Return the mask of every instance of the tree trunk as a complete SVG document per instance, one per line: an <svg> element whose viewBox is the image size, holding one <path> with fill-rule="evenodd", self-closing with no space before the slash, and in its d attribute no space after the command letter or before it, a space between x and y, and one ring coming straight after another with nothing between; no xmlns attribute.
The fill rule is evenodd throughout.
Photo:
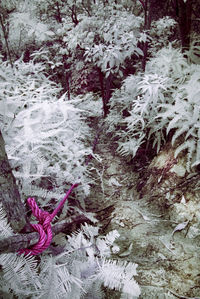
<svg viewBox="0 0 200 299"><path fill-rule="evenodd" d="M60 23L62 23L62 19L61 15L60 8L58 1L56 3L56 15L55 16L56 20Z"/></svg>
<svg viewBox="0 0 200 299"><path fill-rule="evenodd" d="M4 23L3 14L0 13L0 21L1 27L3 34L5 42L7 52L8 58L9 61L12 68L13 68L13 64L12 60L9 46L8 41L8 33L6 31L6 27Z"/></svg>
<svg viewBox="0 0 200 299"><path fill-rule="evenodd" d="M151 25L151 2L148 0L139 0L142 5L144 12L144 29L145 31L150 29ZM146 65L148 54L148 41L146 41L143 46L143 51L142 66L142 70L145 71Z"/></svg>
<svg viewBox="0 0 200 299"><path fill-rule="evenodd" d="M177 8L178 18L179 30L182 48L182 51L188 50L190 45L190 38L191 24L192 6L192 0L188 0L185 2L182 0L177 0Z"/></svg>
<svg viewBox="0 0 200 299"><path fill-rule="evenodd" d="M109 105L109 101L111 97L112 81L113 75L111 74L106 78L104 78L104 74L102 72L100 68L98 68L99 74L99 79L101 88L101 92L103 104L103 109L104 117L106 117L108 115L110 106Z"/></svg>
<svg viewBox="0 0 200 299"><path fill-rule="evenodd" d="M20 198L20 196L16 183L15 179L13 175L12 170L9 164L7 155L5 149L5 144L0 130L0 200L7 215L8 220L12 228L15 232L18 232L22 230L26 223L27 222L26 217L25 207L22 202Z"/></svg>

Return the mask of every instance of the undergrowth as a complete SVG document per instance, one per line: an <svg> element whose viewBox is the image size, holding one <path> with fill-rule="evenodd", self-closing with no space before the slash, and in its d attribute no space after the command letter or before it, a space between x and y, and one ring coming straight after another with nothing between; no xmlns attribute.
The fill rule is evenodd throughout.
<svg viewBox="0 0 200 299"><path fill-rule="evenodd" d="M90 107L84 106L89 100L91 105L93 95L91 94L83 98L78 98L73 101L66 101L65 94L60 98L60 87L51 81L43 72L43 65L39 63L17 61L12 68L3 62L0 69L1 82L0 101L1 128L5 141L8 158L21 191L21 195L23 200L30 196L36 196L38 204L44 207L50 206L52 198L59 199L69 185L73 183L80 183L76 196L81 201L89 194L90 184L93 180L90 175L89 165L85 163L89 155L95 157L90 146L91 130L86 122L86 116L90 115L99 114L99 110L95 111L95 107L99 106L99 102L95 102L94 106ZM110 232L105 236L100 236L97 227L85 225L80 230L67 237L62 233L53 238L56 246L61 246L61 254L53 256L51 250L47 250L39 258L28 256L19 256L15 253L0 254L0 262L2 269L0 276L0 284L3 296L23 298L86 298L96 296L103 299L102 285L119 291L127 298L131 296L137 298L140 293L140 289L133 277L136 275L136 264L129 262L118 262L110 259L113 247L115 241L119 236L117 231ZM0 238L10 237L13 233L6 219L6 213L0 208ZM88 213L84 212L94 224L95 218Z"/></svg>
<svg viewBox="0 0 200 299"><path fill-rule="evenodd" d="M40 298L50 298L54 299L61 298L72 298L76 299L85 298L104 298L102 287L103 285L108 288L120 291L122 294L122 298L137 298L140 294L140 289L133 277L138 274L136 272L137 265L131 262L123 262L110 259L112 255L120 250L114 241L120 236L116 230L110 232L105 236L100 236L97 227L89 225L84 225L80 230L75 232L70 236L66 237L62 232L53 239L57 246L62 246L62 252L57 255L52 255L47 249L46 254L39 255L41 257L18 255L14 253L0 254L0 261L2 269L0 275L0 283L1 295L5 296L9 295L9 298ZM0 206L0 227L6 223L3 230L0 228L0 236L9 236L13 234L11 229L5 218L5 213Z"/></svg>
<svg viewBox="0 0 200 299"><path fill-rule="evenodd" d="M187 167L188 173L194 167L200 163L200 153L199 149L200 135L200 117L199 111L200 107L198 99L200 92L200 83L199 79L200 73L200 65L190 64L180 51L169 46L160 50L148 61L145 73L139 73L136 75L132 75L125 79L120 90L115 91L111 99L111 108L110 113L107 118L108 132L114 132L118 139L118 150L120 154L131 157L135 157L136 153L144 142L148 148L148 144L152 144L157 153L170 137L172 146L175 146L175 157L178 157L180 153L186 150L187 154Z"/></svg>
<svg viewBox="0 0 200 299"><path fill-rule="evenodd" d="M87 195L89 192L89 168L85 165L85 161L88 155L92 155L92 151L89 146L89 140L91 132L85 121L85 116L83 116L83 111L77 108L70 102L65 102L65 95L59 98L60 87L55 84L42 73L43 65L39 63L33 64L32 62L28 63L16 62L14 71L7 65L6 72L2 75L4 79L2 83L0 104L1 108L1 129L3 133L6 145L6 149L14 174L18 181L24 196L30 195L45 198L44 205L53 196L56 198L63 193L63 187L76 182L81 182L78 193ZM45 185L49 185L49 190L46 190ZM54 189L58 190L53 194Z"/></svg>

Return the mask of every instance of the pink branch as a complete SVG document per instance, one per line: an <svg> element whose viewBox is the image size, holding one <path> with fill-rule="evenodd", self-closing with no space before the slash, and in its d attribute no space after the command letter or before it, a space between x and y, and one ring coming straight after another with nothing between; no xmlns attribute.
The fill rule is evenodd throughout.
<svg viewBox="0 0 200 299"><path fill-rule="evenodd" d="M65 202L74 188L76 188L78 186L77 182L76 184L73 184L66 194L64 198L63 198L56 208L52 213L51 215L51 219L53 219L61 208L64 206Z"/></svg>
<svg viewBox="0 0 200 299"><path fill-rule="evenodd" d="M143 0L139 0L139 1L142 5L144 10L145 10L145 6L146 8L145 3Z"/></svg>

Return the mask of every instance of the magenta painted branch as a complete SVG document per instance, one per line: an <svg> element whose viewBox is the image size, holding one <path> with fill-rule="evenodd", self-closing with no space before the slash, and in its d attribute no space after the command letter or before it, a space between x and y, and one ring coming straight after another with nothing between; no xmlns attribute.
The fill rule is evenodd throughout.
<svg viewBox="0 0 200 299"><path fill-rule="evenodd" d="M65 196L61 201L53 212L52 211L51 218L53 219L61 208L64 206L65 202L74 188L75 188L79 185L77 183L75 184L73 184L66 194Z"/></svg>
<svg viewBox="0 0 200 299"><path fill-rule="evenodd" d="M32 255L36 255L41 253L46 249L48 248L52 240L53 235L52 233L51 222L52 220L58 212L63 206L73 189L79 185L77 184L73 184L64 197L53 212L52 214L49 213L38 208L37 203L36 203L34 198L28 198L27 202L31 208L33 215L35 216L39 223L37 224L31 224L33 230L38 232L40 236L38 243L33 246L29 249L27 248L19 250L18 253L27 255L28 254Z"/></svg>
<svg viewBox="0 0 200 299"><path fill-rule="evenodd" d="M142 5L144 10L145 10L145 2L143 0L139 0L139 1Z"/></svg>

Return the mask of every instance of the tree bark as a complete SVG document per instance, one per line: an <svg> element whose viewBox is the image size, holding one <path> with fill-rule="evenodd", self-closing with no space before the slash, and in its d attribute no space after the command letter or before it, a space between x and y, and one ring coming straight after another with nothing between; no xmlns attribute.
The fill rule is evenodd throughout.
<svg viewBox="0 0 200 299"><path fill-rule="evenodd" d="M16 252L21 249L30 247L36 244L39 240L39 233L34 231L31 232L27 234L19 234L0 240L0 254L3 253ZM91 222L88 218L83 215L79 215L74 218L72 222L65 222L59 223L52 227L53 236L61 232L70 233L80 227L80 225L84 223L85 222Z"/></svg>
<svg viewBox="0 0 200 299"><path fill-rule="evenodd" d="M62 19L61 15L60 8L58 1L56 3L56 17L55 15L56 20L60 23L62 23Z"/></svg>
<svg viewBox="0 0 200 299"><path fill-rule="evenodd" d="M109 101L111 97L112 82L113 76L111 73L106 79L100 68L98 68L99 75L99 79L101 88L101 93L103 105L103 109L104 117L106 117L108 115L110 106L109 105Z"/></svg>
<svg viewBox="0 0 200 299"><path fill-rule="evenodd" d="M16 181L13 175L12 170L8 161L8 158L5 149L5 145L1 131L0 132L0 200L7 215L8 220L14 232L18 232L22 230L26 223L27 222L26 215L25 207L22 202L20 196L16 183Z"/></svg>
<svg viewBox="0 0 200 299"><path fill-rule="evenodd" d="M13 68L13 64L12 60L9 46L8 41L8 35L6 31L6 28L4 23L3 14L2 15L0 11L0 22L4 38L7 52L8 58L9 61L12 68Z"/></svg>
<svg viewBox="0 0 200 299"><path fill-rule="evenodd" d="M151 4L149 0L139 0L143 8L144 12L144 30L149 30L151 26ZM142 66L142 70L145 71L146 65L148 54L148 41L146 41L143 46L143 51Z"/></svg>
<svg viewBox="0 0 200 299"><path fill-rule="evenodd" d="M177 6L178 20L180 36L182 48L182 51L188 50L190 45L190 37L191 25L192 7L192 0L188 0L185 2L182 0L177 0Z"/></svg>

